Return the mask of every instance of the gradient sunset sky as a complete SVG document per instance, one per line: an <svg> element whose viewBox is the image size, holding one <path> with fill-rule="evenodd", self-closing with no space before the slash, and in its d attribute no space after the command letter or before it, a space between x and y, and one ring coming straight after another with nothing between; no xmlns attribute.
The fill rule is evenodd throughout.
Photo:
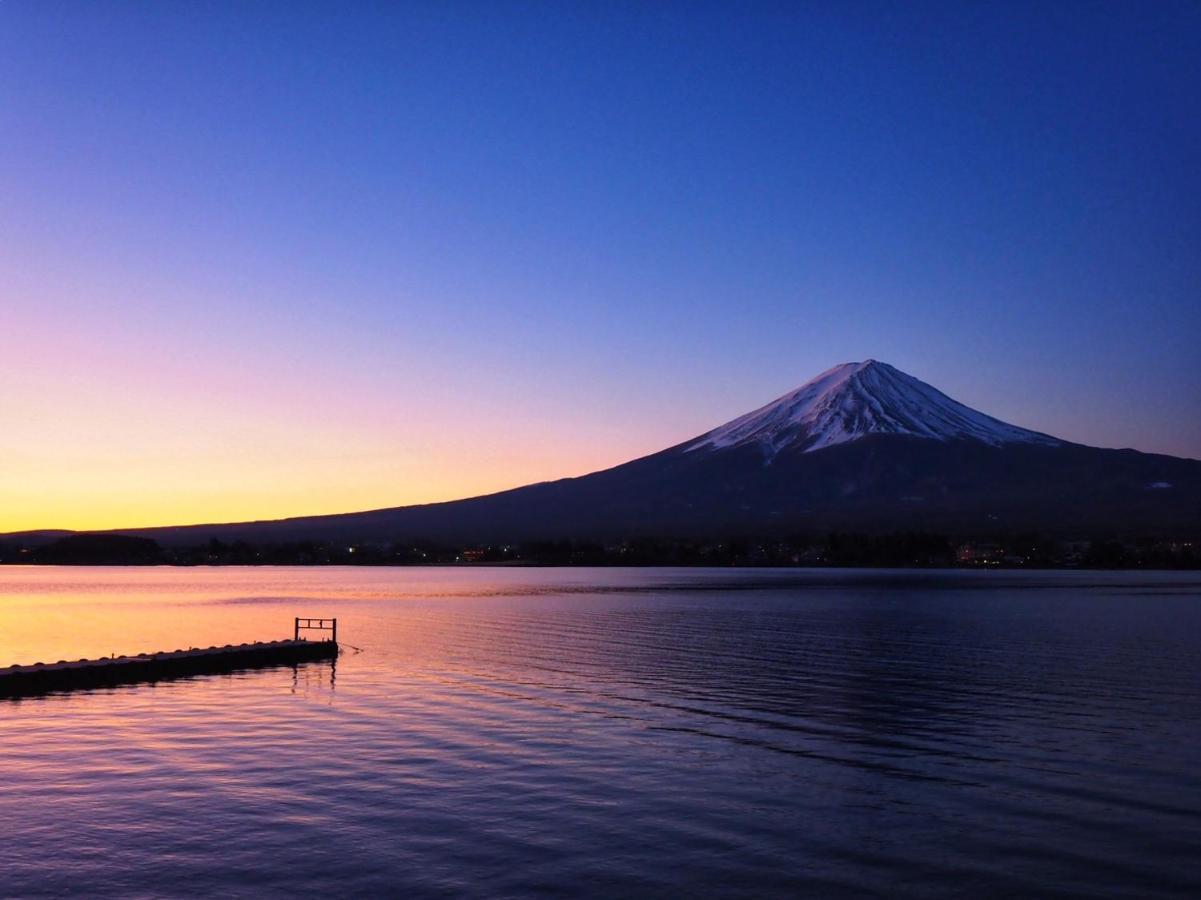
<svg viewBox="0 0 1201 900"><path fill-rule="evenodd" d="M456 498L614 465L706 431L845 361L880 358L997 417L1074 441L1201 457L1201 7L1198 3L794 4L612 3L142 3L9 0L0 4L0 531L46 527L96 528L282 517Z"/></svg>

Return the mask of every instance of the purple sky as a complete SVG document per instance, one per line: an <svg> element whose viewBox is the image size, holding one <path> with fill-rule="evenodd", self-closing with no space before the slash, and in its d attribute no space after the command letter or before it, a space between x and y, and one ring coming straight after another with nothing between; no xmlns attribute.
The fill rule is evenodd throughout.
<svg viewBox="0 0 1201 900"><path fill-rule="evenodd" d="M329 512L455 497L603 467L676 443L766 402L840 361L880 358L999 418L1076 441L1201 457L1201 115L1201 5L1062 4L788 5L421 4L346 13L340 5L85 4L11 0L0 5L0 499L0 527L133 525Z"/></svg>

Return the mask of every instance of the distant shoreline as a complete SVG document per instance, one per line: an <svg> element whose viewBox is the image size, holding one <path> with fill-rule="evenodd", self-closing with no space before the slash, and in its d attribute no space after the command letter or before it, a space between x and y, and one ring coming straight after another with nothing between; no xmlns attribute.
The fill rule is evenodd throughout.
<svg viewBox="0 0 1201 900"><path fill-rule="evenodd" d="M1066 540L1026 535L969 538L916 532L880 534L834 533L788 537L734 537L719 539L634 538L615 541L563 540L454 544L423 539L385 542L314 541L262 544L214 540L191 546L162 545L149 538L107 533L80 533L40 543L0 542L0 564L66 565L217 566L329 566L596 567L843 568L884 568L997 570L1180 570L1201 569L1201 542L1190 539Z"/></svg>
<svg viewBox="0 0 1201 900"><path fill-rule="evenodd" d="M1201 563L1169 566L1119 565L1105 567L1044 564L952 565L878 564L714 563L645 562L633 563L560 563L525 561L495 562L337 563L179 563L165 562L143 563L111 562L85 563L0 561L0 568L58 568L87 569L91 568L194 569L238 568L243 569L296 568L327 569L446 569L610 569L627 568L718 569L804 571L889 570L944 572L1020 572L1051 571L1084 572L1140 571L1151 572L1201 571Z"/></svg>

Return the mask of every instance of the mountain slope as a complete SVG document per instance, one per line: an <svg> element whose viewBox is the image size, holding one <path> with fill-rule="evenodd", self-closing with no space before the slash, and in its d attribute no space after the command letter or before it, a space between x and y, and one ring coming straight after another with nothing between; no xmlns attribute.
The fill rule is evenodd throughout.
<svg viewBox="0 0 1201 900"><path fill-rule="evenodd" d="M768 535L831 530L925 530L967 535L1025 531L1084 537L1153 536L1201 536L1201 461L1078 445L1005 423L965 406L887 364L869 361L838 366L762 408L669 449L599 472L459 501L267 522L124 530L171 544L195 544L214 538L265 543L310 540L386 542L424 538L444 542L487 543L569 538L609 540L643 536L718 538L736 534Z"/></svg>

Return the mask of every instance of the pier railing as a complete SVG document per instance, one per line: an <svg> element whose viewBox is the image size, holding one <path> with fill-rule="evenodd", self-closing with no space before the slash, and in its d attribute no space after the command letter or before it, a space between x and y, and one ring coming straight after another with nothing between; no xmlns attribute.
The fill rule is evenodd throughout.
<svg viewBox="0 0 1201 900"><path fill-rule="evenodd" d="M294 640L301 641L301 631L311 630L316 631L326 631L330 633L329 641L337 642L337 619L295 617Z"/></svg>

